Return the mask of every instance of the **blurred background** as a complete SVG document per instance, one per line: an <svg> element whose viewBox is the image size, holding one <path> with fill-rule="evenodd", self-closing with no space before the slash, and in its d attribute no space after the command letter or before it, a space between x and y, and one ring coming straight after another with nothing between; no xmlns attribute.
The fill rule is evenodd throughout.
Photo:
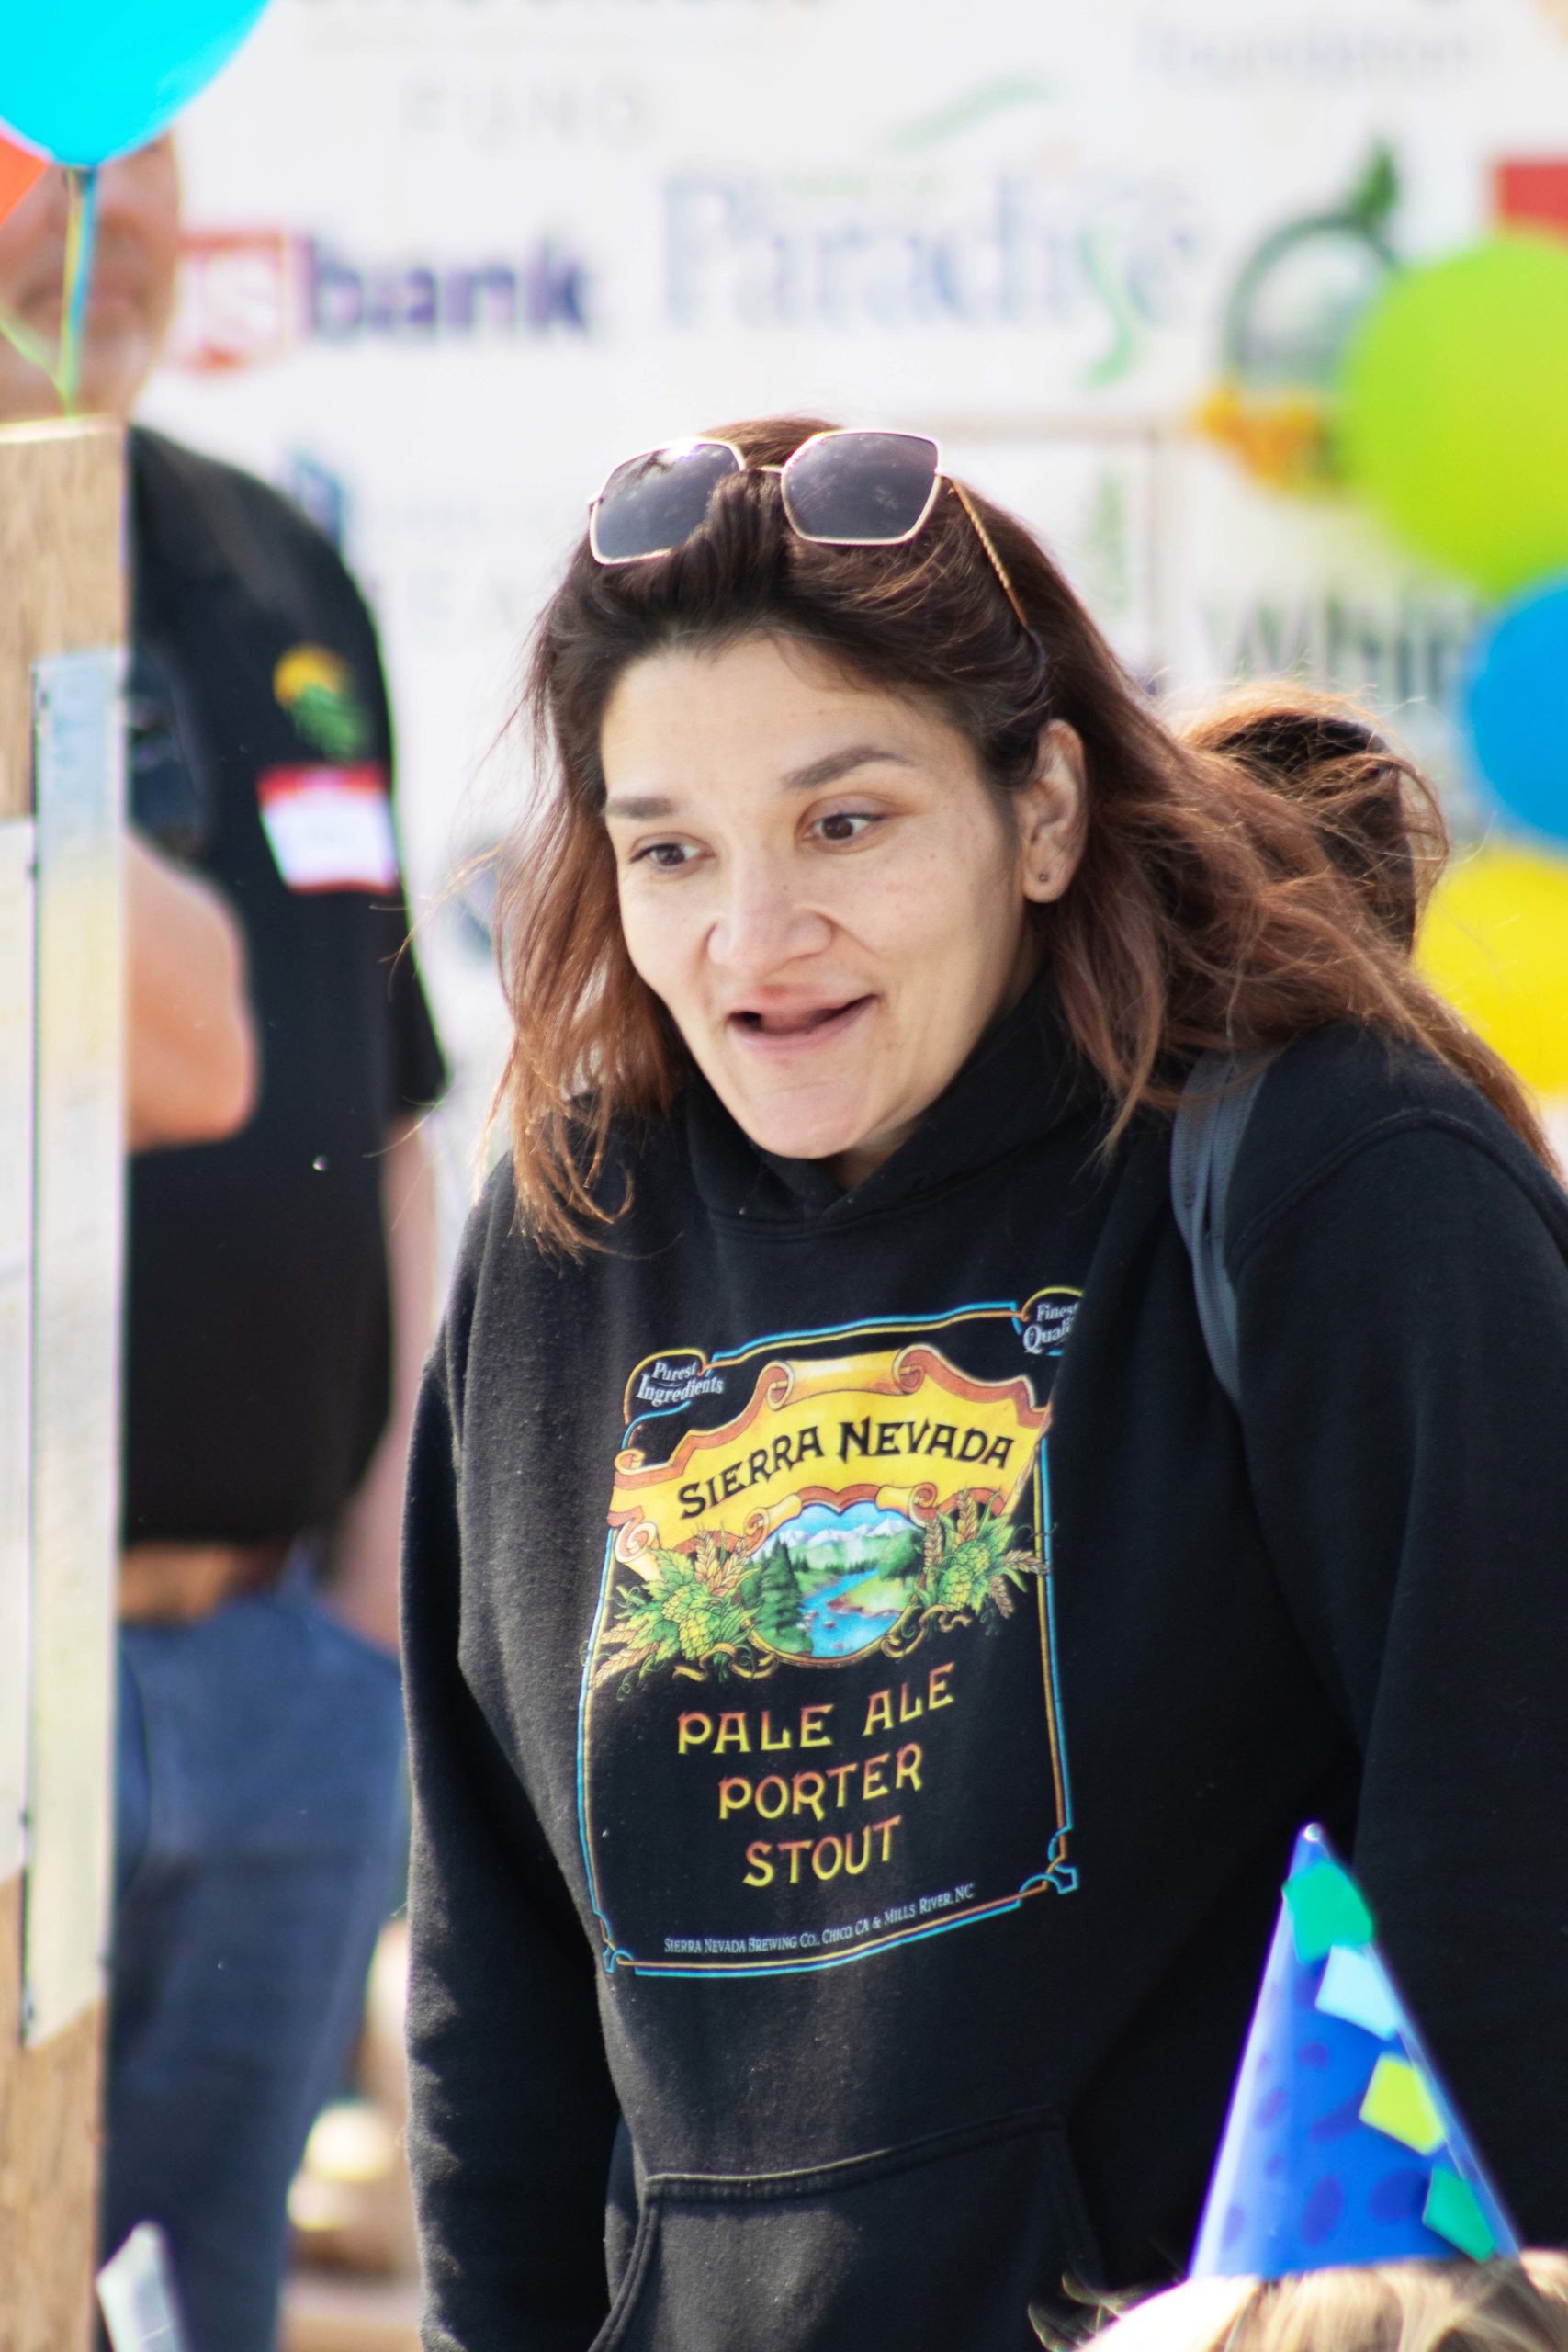
<svg viewBox="0 0 1568 2352"><path fill-rule="evenodd" d="M747 414L779 412L934 431L947 464L1033 522L1149 689L1182 707L1238 679L1292 672L1364 700L1437 780L1460 848L1421 948L1432 972L1536 1089L1568 1142L1568 0L272 0L253 39L180 124L187 223L177 328L144 418L274 482L336 540L378 614L399 728L401 825L422 956L457 1081L434 1120L448 1250L472 1193L503 1030L489 929L488 862L528 786L508 725L529 625L604 474L626 454ZM289 2352L391 2352L412 2344L412 2229L400 2155L401 1928L384 1937L355 2076L318 2125L292 2206L303 2270L290 2302Z"/></svg>
<svg viewBox="0 0 1568 2352"><path fill-rule="evenodd" d="M1539 788L1478 768L1467 684L1500 612L1568 564L1568 460L1561 414L1568 346L1568 6L1562 0L273 0L252 40L182 121L188 233L177 336L145 417L283 486L339 539L379 614L400 727L402 823L427 971L459 1081L439 1121L448 1231L460 1218L501 1035L481 866L525 781L502 737L528 624L598 481L622 455L742 414L780 410L935 430L952 464L1038 524L1134 667L1182 703L1239 675L1296 669L1367 698L1438 775L1461 838L1492 842L1427 943L1446 978L1538 1087L1568 1096L1568 870ZM1534 277L1498 268L1498 232L1551 241ZM1434 366L1462 377L1421 442ZM1530 674L1554 692L1551 626Z"/></svg>

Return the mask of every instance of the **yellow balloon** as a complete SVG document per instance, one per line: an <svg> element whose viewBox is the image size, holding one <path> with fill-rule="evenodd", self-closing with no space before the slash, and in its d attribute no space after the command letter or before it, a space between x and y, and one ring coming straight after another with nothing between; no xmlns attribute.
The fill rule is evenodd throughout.
<svg viewBox="0 0 1568 2352"><path fill-rule="evenodd" d="M1509 844L1492 844L1457 857L1434 895L1418 944L1417 960L1426 976L1532 1089L1546 1096L1568 1094L1568 861Z"/></svg>

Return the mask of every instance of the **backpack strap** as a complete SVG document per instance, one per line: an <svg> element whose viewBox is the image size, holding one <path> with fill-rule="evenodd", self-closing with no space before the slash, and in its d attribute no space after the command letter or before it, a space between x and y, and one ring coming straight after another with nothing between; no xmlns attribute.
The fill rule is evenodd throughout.
<svg viewBox="0 0 1568 2352"><path fill-rule="evenodd" d="M1214 1375L1234 1407L1240 1410L1240 1384L1237 1301L1225 1261L1227 1205L1232 1175L1263 1076L1273 1056L1262 1051L1201 1054L1185 1079L1173 1125L1170 1169L1172 1202L1176 1221L1191 1261L1199 1317Z"/></svg>

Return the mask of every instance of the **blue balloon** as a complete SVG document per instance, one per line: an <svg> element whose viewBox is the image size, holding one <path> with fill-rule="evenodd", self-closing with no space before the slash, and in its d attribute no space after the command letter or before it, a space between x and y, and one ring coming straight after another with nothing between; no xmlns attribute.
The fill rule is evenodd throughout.
<svg viewBox="0 0 1568 2352"><path fill-rule="evenodd" d="M94 166L152 141L225 64L261 14L266 0L33 0L10 11L0 50L0 126L55 162L76 166Z"/></svg>
<svg viewBox="0 0 1568 2352"><path fill-rule="evenodd" d="M1506 811L1540 834L1568 841L1568 580L1530 594L1506 609L1476 646L1466 682L1464 708L1476 765L1493 795Z"/></svg>

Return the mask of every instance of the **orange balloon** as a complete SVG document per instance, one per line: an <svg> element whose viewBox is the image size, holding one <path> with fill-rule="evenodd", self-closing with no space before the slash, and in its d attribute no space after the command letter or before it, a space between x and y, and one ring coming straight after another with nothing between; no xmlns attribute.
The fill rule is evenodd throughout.
<svg viewBox="0 0 1568 2352"><path fill-rule="evenodd" d="M25 150L0 136L0 222L4 220L42 175L47 167L46 160Z"/></svg>

